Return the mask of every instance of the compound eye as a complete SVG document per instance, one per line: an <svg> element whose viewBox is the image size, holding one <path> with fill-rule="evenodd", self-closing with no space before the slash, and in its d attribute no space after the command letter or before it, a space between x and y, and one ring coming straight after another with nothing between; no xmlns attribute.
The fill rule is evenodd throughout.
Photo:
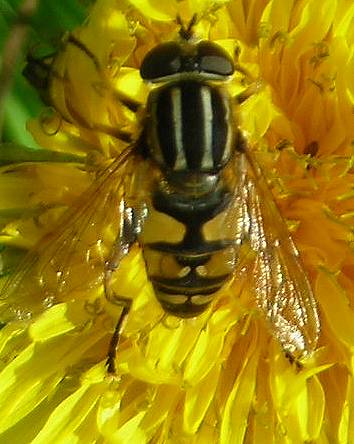
<svg viewBox="0 0 354 444"><path fill-rule="evenodd" d="M234 70L234 65L232 60L229 54L220 46L212 42L208 41L201 41L198 45L198 54L200 71L202 72L214 74L224 76L228 76L233 74Z"/></svg>
<svg viewBox="0 0 354 444"><path fill-rule="evenodd" d="M182 64L181 61L181 48L179 44L175 42L168 42L159 45L151 50L145 57L140 68L140 73L142 78L148 80L153 80L175 74L179 72Z"/></svg>

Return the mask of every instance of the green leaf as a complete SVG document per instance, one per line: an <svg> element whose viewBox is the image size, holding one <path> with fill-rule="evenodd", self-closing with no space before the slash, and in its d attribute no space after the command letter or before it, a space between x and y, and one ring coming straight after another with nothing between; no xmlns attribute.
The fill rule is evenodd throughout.
<svg viewBox="0 0 354 444"><path fill-rule="evenodd" d="M26 122L29 118L37 116L44 107L37 93L22 76L26 55L29 51L49 53L60 50L62 35L80 25L84 20L87 14L87 7L82 0L63 0L59 2L55 0L40 0L36 12L29 18L27 38L23 46L22 54L18 54L18 58L11 88L6 99L3 111L4 115L3 140L7 142L12 141L17 143L37 146L26 130ZM20 20L18 13L24 0L0 0L0 70L2 50L7 40Z"/></svg>
<svg viewBox="0 0 354 444"><path fill-rule="evenodd" d="M43 149L34 149L23 145L11 143L0 144L0 166L29 162L32 163L36 162L67 163L85 163L86 159L86 156L81 156L63 152L60 152Z"/></svg>

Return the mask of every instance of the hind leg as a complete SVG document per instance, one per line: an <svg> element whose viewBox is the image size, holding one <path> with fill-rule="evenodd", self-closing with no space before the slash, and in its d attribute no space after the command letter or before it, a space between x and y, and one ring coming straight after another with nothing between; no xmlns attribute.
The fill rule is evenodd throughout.
<svg viewBox="0 0 354 444"><path fill-rule="evenodd" d="M140 218L136 217L133 209L129 207L125 207L125 203L123 200L121 204L123 207L120 212L121 216L119 233L113 246L111 254L105 265L104 280L104 288L106 299L117 305L122 307L122 311L117 322L114 332L111 339L107 355L107 370L109 374L115 374L116 370L115 363L116 355L120 340L132 303L131 299L116 294L112 288L112 277L114 272L118 269L123 258L129 253L132 246L136 241L137 224L141 222Z"/></svg>
<svg viewBox="0 0 354 444"><path fill-rule="evenodd" d="M106 364L108 374L112 375L116 375L116 367L115 363L117 351L122 333L131 307L131 300L122 298L121 299L117 298L117 303L120 302L123 307L122 311L117 322L114 332L111 338L108 350Z"/></svg>

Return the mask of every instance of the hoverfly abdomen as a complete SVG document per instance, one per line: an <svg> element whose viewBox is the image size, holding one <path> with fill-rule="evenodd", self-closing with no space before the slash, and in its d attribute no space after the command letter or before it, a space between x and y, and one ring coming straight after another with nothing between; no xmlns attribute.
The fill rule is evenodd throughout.
<svg viewBox="0 0 354 444"><path fill-rule="evenodd" d="M220 216L228 207L232 199L232 194L227 187L217 184L210 190L198 196L192 196L186 192L186 188L176 192L160 182L153 191L150 215L145 224L145 235L143 240L144 252L148 273L158 299L165 311L181 317L193 317L204 311L209 305L213 298L214 293L219 290L232 275L235 262L235 242L231 239L224 238L219 226L211 238L205 228L206 224ZM181 224L183 228L180 232L180 239L171 240L168 236L167 230L177 224ZM159 232L149 236L161 215L165 215L165 221L166 227L159 225Z"/></svg>

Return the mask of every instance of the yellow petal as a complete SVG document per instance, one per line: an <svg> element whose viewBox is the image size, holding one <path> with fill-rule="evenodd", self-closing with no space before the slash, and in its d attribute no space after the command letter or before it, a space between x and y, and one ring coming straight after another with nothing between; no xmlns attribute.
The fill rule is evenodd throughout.
<svg viewBox="0 0 354 444"><path fill-rule="evenodd" d="M186 394L184 411L183 416L184 429L187 433L192 435L198 432L207 410L212 402L214 398L220 372L219 366L215 366L203 380L201 383L187 390Z"/></svg>
<svg viewBox="0 0 354 444"><path fill-rule="evenodd" d="M334 275L322 269L319 273L316 284L316 293L321 304L322 310L334 337L349 348L350 352L353 353L354 323L352 322L353 316L353 312L350 306L350 302L346 293L339 285Z"/></svg>
<svg viewBox="0 0 354 444"><path fill-rule="evenodd" d="M247 358L243 362L242 368L239 374L228 397L223 414L220 433L220 444L226 444L233 443L238 444L242 444L246 435L248 423L248 419L254 398L256 385L256 378L257 366L259 358L259 350L257 350L257 339L254 335L249 344L249 349L247 353Z"/></svg>
<svg viewBox="0 0 354 444"><path fill-rule="evenodd" d="M175 19L176 15L176 9L173 1L166 2L162 2L157 0L129 0L131 4L135 6L143 15L152 19L164 21L168 20Z"/></svg>

